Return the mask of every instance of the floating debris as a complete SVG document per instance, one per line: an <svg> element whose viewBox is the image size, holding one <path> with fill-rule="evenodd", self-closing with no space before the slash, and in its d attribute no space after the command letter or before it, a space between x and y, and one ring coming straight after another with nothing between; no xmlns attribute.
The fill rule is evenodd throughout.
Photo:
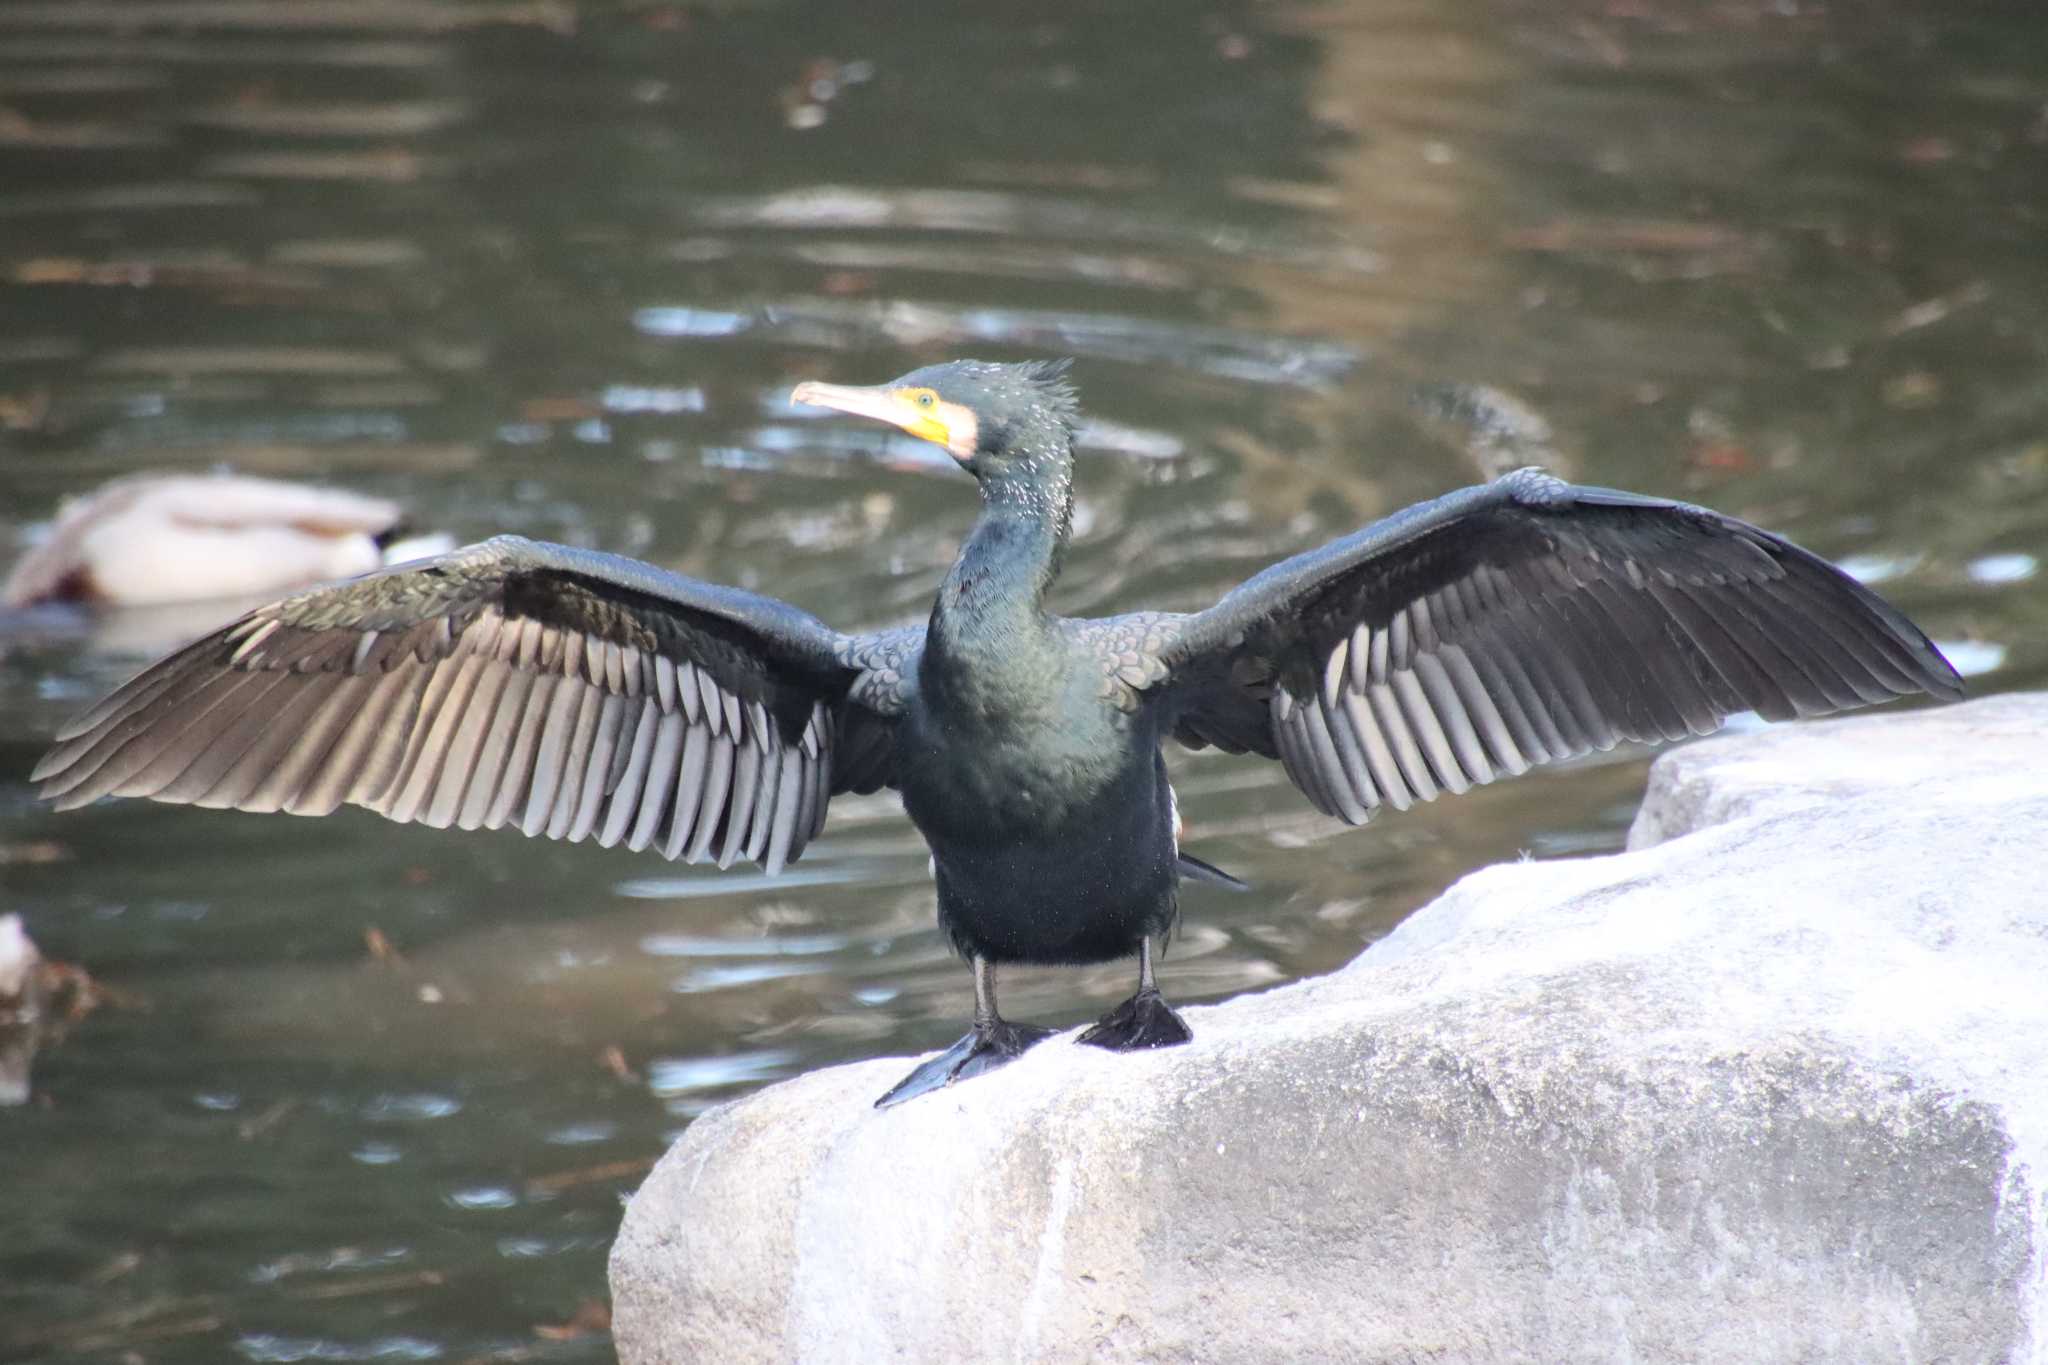
<svg viewBox="0 0 2048 1365"><path fill-rule="evenodd" d="M562 1190L588 1184L628 1179L641 1175L652 1169L658 1158L652 1156L611 1161L587 1167L535 1177L526 1182L526 1193L529 1198L556 1193Z"/></svg>
<svg viewBox="0 0 2048 1365"><path fill-rule="evenodd" d="M364 929L365 945L372 962L381 966L394 967L403 966L405 959L382 930L374 925Z"/></svg>
<svg viewBox="0 0 2048 1365"><path fill-rule="evenodd" d="M596 1299L586 1299L578 1305L567 1321L560 1324L536 1324L533 1330L538 1337L550 1341L566 1341L610 1332L611 1326L611 1314L608 1304Z"/></svg>

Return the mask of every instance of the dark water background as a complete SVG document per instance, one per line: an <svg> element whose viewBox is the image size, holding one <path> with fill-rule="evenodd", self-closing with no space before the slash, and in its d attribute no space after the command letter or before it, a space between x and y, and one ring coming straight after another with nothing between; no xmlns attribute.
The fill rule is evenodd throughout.
<svg viewBox="0 0 2048 1365"><path fill-rule="evenodd" d="M466 540L504 529L621 551L786 596L846 628L919 617L975 505L938 453L785 404L800 377L868 383L936 358L1074 354L1087 408L1078 538L1058 604L1073 612L1201 603L1266 561L1478 476L1461 436L1414 399L1433 384L1491 385L1549 419L1556 465L1585 480L1691 497L1769 524L1882 584L1986 691L2048 684L2048 249L2048 25L2027 5L1352 0L1310 5L611 4L562 0L7 0L0 4L0 547L25 545L63 497L132 469L228 466L385 492ZM594 1309L621 1196L694 1113L802 1068L948 1042L968 1007L967 979L933 929L922 847L886 798L839 802L827 838L778 884L585 847L392 826L354 810L319 823L116 803L57 819L32 806L24 776L53 726L141 661L118 635L88 644L58 633L0 641L0 910L121 993L40 1058L35 1104L0 1114L0 1359L590 1361L610 1355ZM1351 832L1311 814L1272 765L1199 755L1177 764L1191 847L1258 884L1246 898L1193 889L1165 980L1177 999L1213 998L1334 967L1476 864L1617 848L1642 783L1634 752L1488 789ZM1079 1023L1127 992L1124 967L1008 977L1014 1016Z"/></svg>

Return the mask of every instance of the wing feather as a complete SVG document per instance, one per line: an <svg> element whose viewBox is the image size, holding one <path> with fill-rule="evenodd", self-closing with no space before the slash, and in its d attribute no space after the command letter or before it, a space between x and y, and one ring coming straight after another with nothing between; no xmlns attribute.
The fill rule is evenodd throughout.
<svg viewBox="0 0 2048 1365"><path fill-rule="evenodd" d="M619 751L625 756L623 767L614 783L603 826L598 835L599 846L607 848L614 847L624 838L647 791L646 777L652 761L654 745L660 722L660 709L656 698L646 696L622 731L625 736Z"/></svg>
<svg viewBox="0 0 2048 1365"><path fill-rule="evenodd" d="M1256 575L1206 611L1184 616L1145 614L1071 624L1127 707L1159 701L1178 739L1276 756L1314 806L1357 824L1384 804L1398 808L1625 741L1661 741L1710 732L1732 713L1750 708L1771 719L1818 715L1906 696L1959 697L1960 678L1919 630L1876 595L1789 541L1706 509L1604 489L1573 487L1532 469L1418 506Z"/></svg>
<svg viewBox="0 0 2048 1365"><path fill-rule="evenodd" d="M678 771L673 816L669 834L661 849L663 856L672 860L679 858L693 837L698 812L702 806L707 783L710 748L710 732L702 725L688 725Z"/></svg>
<svg viewBox="0 0 2048 1365"><path fill-rule="evenodd" d="M862 753L855 776L871 790L892 777L893 731L922 641L922 628L845 637L781 602L672 575L626 560L505 537L454 554L273 602L145 670L66 726L35 772L44 794L67 808L110 795L309 815L358 804L400 821L473 829L514 824L525 832L730 863L742 855L781 868L824 828L834 745L850 734Z"/></svg>
<svg viewBox="0 0 2048 1365"><path fill-rule="evenodd" d="M516 666L517 631L512 633L510 657L501 647L498 666L501 681L487 708L478 707L480 726L469 778L460 795L460 805L454 810L452 823L460 829L472 830L488 826L490 813L507 776L507 769L516 751L528 700L539 679Z"/></svg>
<svg viewBox="0 0 2048 1365"><path fill-rule="evenodd" d="M695 835L684 860L693 864L701 862L710 854L711 847L721 827L735 817L726 802L731 790L737 748L731 735L714 730L711 736L709 768L704 780L702 800L698 812Z"/></svg>
<svg viewBox="0 0 2048 1365"><path fill-rule="evenodd" d="M765 843L766 825L758 810L765 772L770 783L777 752L750 741L736 746L729 811L716 863L722 868L731 867L745 848L750 858L756 855L748 845L749 835L758 823L761 827L761 841Z"/></svg>

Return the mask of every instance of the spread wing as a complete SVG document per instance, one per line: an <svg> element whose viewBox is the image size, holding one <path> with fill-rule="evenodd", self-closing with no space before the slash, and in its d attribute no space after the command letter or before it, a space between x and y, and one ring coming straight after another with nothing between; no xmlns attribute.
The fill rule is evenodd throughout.
<svg viewBox="0 0 2048 1365"><path fill-rule="evenodd" d="M1186 616L1141 616L1100 623L1115 638L1151 637L1128 661L1129 684L1167 703L1181 741L1280 758L1294 782L1321 811L1359 824L1384 803L1398 807L1626 740L1655 741L1711 732L1730 713L1752 709L1771 719L1819 715L1908 695L1961 696L1956 671L1905 616L1821 559L1771 533L1704 508L1609 490L1572 486L1532 468L1425 503L1256 575L1207 610Z"/></svg>
<svg viewBox="0 0 2048 1365"><path fill-rule="evenodd" d="M67 726L33 775L61 809L110 795L258 811L325 814L345 802L434 827L496 828L645 849L688 861L751 859L777 872L821 829L831 794L886 784L905 661L921 643L896 632L848 637L780 601L671 574L632 560L502 536L453 553L282 599L159 661Z"/></svg>

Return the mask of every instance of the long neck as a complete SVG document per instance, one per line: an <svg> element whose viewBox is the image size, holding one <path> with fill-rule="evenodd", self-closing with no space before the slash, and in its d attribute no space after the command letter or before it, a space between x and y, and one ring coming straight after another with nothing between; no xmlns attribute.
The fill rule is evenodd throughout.
<svg viewBox="0 0 2048 1365"><path fill-rule="evenodd" d="M928 657L950 674L993 682L995 672L1023 670L1034 657L1050 655L1051 631L1043 600L1056 575L1072 523L1071 450L1064 431L1044 444L1034 464L1019 460L1002 474L985 477L981 484L983 507L941 589L931 617Z"/></svg>

